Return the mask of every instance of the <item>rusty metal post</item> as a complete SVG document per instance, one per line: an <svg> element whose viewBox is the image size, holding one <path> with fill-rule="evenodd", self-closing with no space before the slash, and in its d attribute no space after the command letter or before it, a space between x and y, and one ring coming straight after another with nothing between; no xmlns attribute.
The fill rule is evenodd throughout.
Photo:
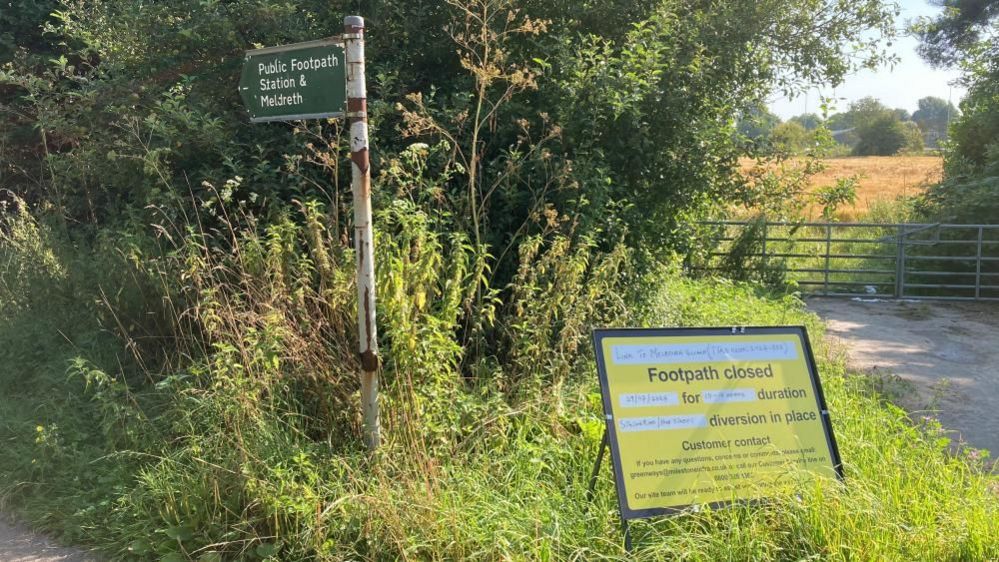
<svg viewBox="0 0 999 562"><path fill-rule="evenodd" d="M361 401L363 417L365 443L369 449L374 450L380 445L380 427L378 397L378 373L379 365L375 308L375 284L369 150L367 116L364 47L364 19L359 16L347 16L344 21L344 33L347 86L347 113L350 139L356 258L357 270L359 345L361 368Z"/></svg>

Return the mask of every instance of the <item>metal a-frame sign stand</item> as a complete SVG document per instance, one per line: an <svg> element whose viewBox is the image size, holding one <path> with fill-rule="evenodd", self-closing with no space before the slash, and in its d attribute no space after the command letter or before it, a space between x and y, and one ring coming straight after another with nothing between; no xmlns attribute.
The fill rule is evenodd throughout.
<svg viewBox="0 0 999 562"><path fill-rule="evenodd" d="M251 122L288 121L301 119L346 118L349 126L357 276L361 400L365 443L372 451L380 445L380 428L378 398L378 377L379 363L375 307L375 287L369 146L368 137L364 45L364 19L359 16L346 16L343 36L296 44L247 51L238 90L249 112Z"/></svg>
<svg viewBox="0 0 999 562"><path fill-rule="evenodd" d="M592 472L589 481L586 497L587 506L593 501L598 477L605 453L609 446L609 430L605 427ZM632 551L632 541L629 524L629 520L622 516L621 521L625 549L628 553Z"/></svg>

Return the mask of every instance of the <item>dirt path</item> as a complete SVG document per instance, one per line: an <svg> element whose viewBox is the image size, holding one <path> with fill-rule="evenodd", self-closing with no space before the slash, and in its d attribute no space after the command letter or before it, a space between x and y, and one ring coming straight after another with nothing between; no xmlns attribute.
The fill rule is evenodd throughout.
<svg viewBox="0 0 999 562"><path fill-rule="evenodd" d="M94 562L98 560L78 550L58 546L51 540L22 527L0 520L0 561L5 562Z"/></svg>
<svg viewBox="0 0 999 562"><path fill-rule="evenodd" d="M844 342L853 367L875 373L894 374L913 384L899 402L911 412L936 413L944 427L953 430L952 439L962 439L974 447L989 449L995 456L999 455L999 306L987 303L958 303L935 301L881 301L867 302L846 299L810 298L807 305L826 321L829 335Z"/></svg>

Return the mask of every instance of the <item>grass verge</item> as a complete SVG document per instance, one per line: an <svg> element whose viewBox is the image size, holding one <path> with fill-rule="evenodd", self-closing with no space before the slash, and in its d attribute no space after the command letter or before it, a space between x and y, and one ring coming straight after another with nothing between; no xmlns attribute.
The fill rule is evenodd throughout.
<svg viewBox="0 0 999 562"><path fill-rule="evenodd" d="M843 360L822 343L821 326L794 295L772 295L748 284L691 280L665 273L646 289L653 296L629 321L648 325L681 326L805 324L810 330L845 467L847 479L800 482L761 506L705 511L635 524L636 552L623 552L611 472L605 465L592 503L584 493L602 430L596 374L584 342L565 378L533 377L539 392L512 396L490 377L455 384L456 367L433 362L444 352L425 353L431 360L411 365L390 356L385 375L386 446L375 456L365 454L350 428L318 424L323 419L351 425L357 394L347 395L338 412L323 412L309 396L318 389L293 376L305 356L295 346L308 348L272 308L261 323L241 329L239 342L219 341L201 357L167 357L155 375L128 348L146 343L122 340L109 326L143 321L141 312L109 314L107 310L132 311L122 295L101 288L135 284L127 254L60 246L41 230L7 247L0 294L0 440L6 448L0 459L3 508L70 541L90 545L114 557L135 560L634 560L987 560L999 558L999 480L972 458L951 455L938 426L913 427L904 412L883 400L870 380L845 373ZM394 302L416 302L414 292L401 288L382 299L391 318ZM354 373L332 362L322 378L350 380ZM413 358L423 353L418 344L395 336L395 345ZM472 367L481 371L514 369L510 364ZM382 287L394 287L390 271L381 273Z"/></svg>

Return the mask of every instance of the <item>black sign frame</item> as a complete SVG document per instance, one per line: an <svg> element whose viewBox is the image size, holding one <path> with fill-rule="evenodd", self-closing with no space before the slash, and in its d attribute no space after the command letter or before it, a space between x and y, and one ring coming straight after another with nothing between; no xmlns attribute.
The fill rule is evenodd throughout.
<svg viewBox="0 0 999 562"><path fill-rule="evenodd" d="M750 335L795 335L799 337L813 391L821 416L822 425L834 471L840 481L844 480L842 462L832 426L827 405L806 327L794 326L711 327L671 328L603 328L593 330L593 339L606 428L605 442L609 444L620 513L627 530L627 521L658 516L673 516L690 511L694 505L681 505L633 510L628 507L620 452L613 415L612 403L602 342L605 338L640 335L650 337ZM734 504L759 502L764 498L712 502L706 505L713 509L728 507Z"/></svg>

